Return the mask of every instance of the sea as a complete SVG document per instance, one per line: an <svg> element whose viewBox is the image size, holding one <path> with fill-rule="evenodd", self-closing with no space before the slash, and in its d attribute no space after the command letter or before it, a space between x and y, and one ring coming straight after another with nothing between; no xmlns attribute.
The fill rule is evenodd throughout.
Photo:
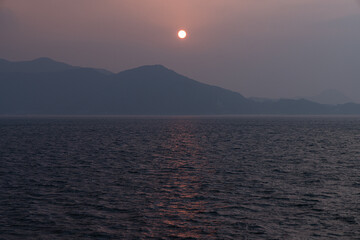
<svg viewBox="0 0 360 240"><path fill-rule="evenodd" d="M39 117L34 116L16 117L0 117L0 239L8 240L15 239L360 239L360 116L181 116L167 117L119 116Z"/></svg>

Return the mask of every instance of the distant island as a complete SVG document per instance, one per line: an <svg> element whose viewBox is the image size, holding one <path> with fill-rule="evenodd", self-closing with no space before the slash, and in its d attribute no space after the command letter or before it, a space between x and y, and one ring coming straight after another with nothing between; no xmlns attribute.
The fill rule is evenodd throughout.
<svg viewBox="0 0 360 240"><path fill-rule="evenodd" d="M327 114L360 114L360 104L349 103L334 105L321 104L309 100L301 99L258 100L251 98L246 98L239 93L224 89L219 87L201 83L181 75L160 65L143 66L118 73L114 73L101 69L77 67L55 61L48 58L41 58L30 61L12 62L0 58L0 115L215 115L248 114L322 115Z"/></svg>

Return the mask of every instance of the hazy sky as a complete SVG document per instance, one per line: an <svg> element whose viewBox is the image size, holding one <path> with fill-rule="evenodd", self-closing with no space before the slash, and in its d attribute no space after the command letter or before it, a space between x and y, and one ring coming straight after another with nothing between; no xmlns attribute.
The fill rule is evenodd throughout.
<svg viewBox="0 0 360 240"><path fill-rule="evenodd" d="M289 97L315 95L325 89L337 89L360 103L360 4L354 0L0 0L0 58L11 60L28 60L40 57L48 57L75 65L104 68L116 72L146 64L161 64L193 79L237 91L246 96L271 97ZM187 28L189 36L186 40L178 40L176 33L179 28Z"/></svg>

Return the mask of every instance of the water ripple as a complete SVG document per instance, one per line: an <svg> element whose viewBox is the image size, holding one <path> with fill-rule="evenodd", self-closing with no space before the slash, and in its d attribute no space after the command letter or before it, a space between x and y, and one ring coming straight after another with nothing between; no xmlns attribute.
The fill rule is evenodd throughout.
<svg viewBox="0 0 360 240"><path fill-rule="evenodd" d="M358 202L360 195L360 179L358 174L360 169L360 118L277 117L195 118L0 118L0 235L0 239L357 239L360 235L360 208Z"/></svg>

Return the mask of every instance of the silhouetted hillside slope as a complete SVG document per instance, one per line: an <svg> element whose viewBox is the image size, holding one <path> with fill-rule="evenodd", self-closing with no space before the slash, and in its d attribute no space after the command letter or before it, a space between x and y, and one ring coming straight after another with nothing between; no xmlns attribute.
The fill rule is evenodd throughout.
<svg viewBox="0 0 360 240"><path fill-rule="evenodd" d="M98 95L105 94L106 89L101 82L107 80L106 76L94 70L84 69L75 69L67 71L54 73L0 73L0 114L85 114L96 113L98 110L98 103L102 98Z"/></svg>
<svg viewBox="0 0 360 240"><path fill-rule="evenodd" d="M34 60L28 61L13 62L2 59L0 59L0 72L14 72L31 73L52 72L59 72L74 69L79 69L83 67L77 67L64 63L55 61L49 58L39 58ZM93 69L105 74L112 74L111 72L103 69Z"/></svg>
<svg viewBox="0 0 360 240"><path fill-rule="evenodd" d="M250 101L246 99L238 93L233 92L221 88L200 83L180 75L159 65L145 66L111 75L102 73L97 70L85 68L69 68L64 71L57 72L45 71L41 72L39 68L37 71L9 72L0 72L0 114L7 114L223 114L240 113L248 111Z"/></svg>
<svg viewBox="0 0 360 240"><path fill-rule="evenodd" d="M54 61L48 58L40 58L30 61L12 62L1 59L0 62L0 72L21 72L26 73L47 72L56 72L63 71L76 68L76 67L67 64Z"/></svg>
<svg viewBox="0 0 360 240"><path fill-rule="evenodd" d="M331 89L324 91L319 94L315 96L310 97L306 98L309 99L311 101L323 104L329 104L333 105L349 103L354 101L339 91L337 90Z"/></svg>
<svg viewBox="0 0 360 240"><path fill-rule="evenodd" d="M334 106L318 104L304 99L300 100L255 101L244 98L241 94L218 87L201 83L181 75L160 65L144 66L115 74L97 69L75 67L62 63L56 62L50 59L43 58L32 61L24 62L9 62L5 60L0 60L0 114L59 114L80 115L85 114L94 115L98 114L147 115L180 115L231 114L360 114L360 104L347 104Z"/></svg>
<svg viewBox="0 0 360 240"><path fill-rule="evenodd" d="M116 75L115 79L116 85L116 94L121 100L132 103L123 106L126 112L133 113L140 110L142 113L149 114L228 114L236 112L240 113L251 111L248 108L250 101L245 98L240 94L217 87L198 82L178 74L160 65L154 66L145 66L122 72Z"/></svg>

